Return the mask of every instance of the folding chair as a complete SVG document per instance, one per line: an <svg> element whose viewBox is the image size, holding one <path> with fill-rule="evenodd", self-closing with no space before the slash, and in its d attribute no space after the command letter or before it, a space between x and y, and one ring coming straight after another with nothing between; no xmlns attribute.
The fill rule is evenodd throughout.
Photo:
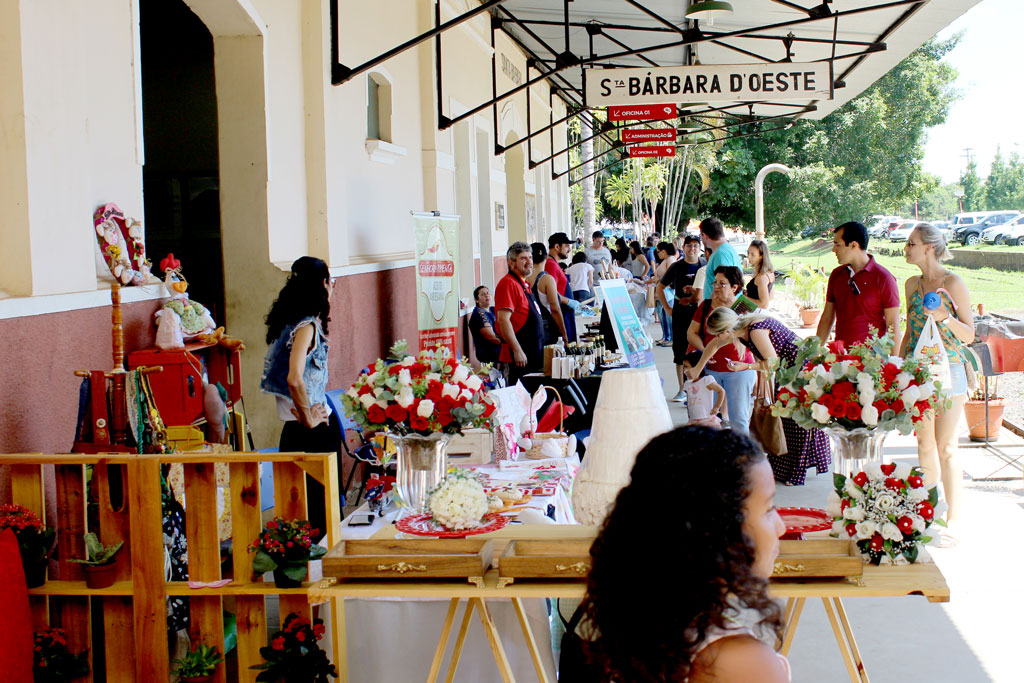
<svg viewBox="0 0 1024 683"><path fill-rule="evenodd" d="M326 396L331 408L338 417L341 434L341 442L345 452L354 462L347 479L342 494L342 505L344 506L354 477L359 464L363 464L363 475L359 490L354 504L358 506L365 489L365 485L372 468L378 468L383 471L375 445L366 440L359 425L346 415L340 396L345 392L341 389L326 391ZM347 436L350 431L358 435L361 445L353 449L349 447Z"/></svg>

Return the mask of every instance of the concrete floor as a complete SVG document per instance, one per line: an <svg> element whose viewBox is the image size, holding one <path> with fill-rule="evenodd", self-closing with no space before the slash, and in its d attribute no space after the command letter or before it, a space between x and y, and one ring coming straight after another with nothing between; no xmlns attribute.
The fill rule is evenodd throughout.
<svg viewBox="0 0 1024 683"><path fill-rule="evenodd" d="M1018 648L1024 635L1024 490L1020 470L1008 466L995 473L1004 481L978 481L1001 467L1002 461L980 448L961 449L965 485L958 545L950 549L929 548L951 588L951 602L936 605L919 596L890 599L851 599L844 601L868 674L874 683L940 682L945 683L1024 682L1024 668ZM821 602L807 601L790 654L794 683L827 682L849 680ZM817 475L809 471L805 487L778 486L776 505L824 508L831 485L831 474ZM656 347L655 360L668 399L677 391L671 348ZM916 440L893 433L885 441L885 452L897 460L916 463ZM1004 429L1002 444L1011 456L1024 455L1024 443ZM686 423L686 411L681 404L668 402L675 424ZM661 337L657 324L647 327L652 339ZM961 442L968 444L964 425Z"/></svg>

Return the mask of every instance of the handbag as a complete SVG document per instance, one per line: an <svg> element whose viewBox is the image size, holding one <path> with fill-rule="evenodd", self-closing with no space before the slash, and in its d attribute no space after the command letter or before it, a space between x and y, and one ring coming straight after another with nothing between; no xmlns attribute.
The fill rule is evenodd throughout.
<svg viewBox="0 0 1024 683"><path fill-rule="evenodd" d="M772 415L771 408L775 394L772 378L769 373L759 370L758 387L749 425L749 433L760 442L766 453L777 456L786 455L788 450L783 429L781 417Z"/></svg>
<svg viewBox="0 0 1024 683"><path fill-rule="evenodd" d="M943 387L951 387L951 376L948 358L942 338L939 332L937 324L932 315L928 314L918 340L912 354L913 358L931 363L929 369L933 380L941 383Z"/></svg>

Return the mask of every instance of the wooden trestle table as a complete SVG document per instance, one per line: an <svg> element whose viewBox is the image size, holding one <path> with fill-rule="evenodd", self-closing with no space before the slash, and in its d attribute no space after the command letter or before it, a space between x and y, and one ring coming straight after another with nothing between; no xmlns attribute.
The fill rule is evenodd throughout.
<svg viewBox="0 0 1024 683"><path fill-rule="evenodd" d="M320 603L331 599L383 597L448 599L450 603L441 630L440 639L427 675L427 682L436 682L461 600L467 599L446 680L452 681L474 612L478 615L503 680L510 683L515 680L487 605L488 600L505 599L512 600L539 682L552 683L542 665L538 648L522 606L522 600L528 598L583 598L586 584L578 581L540 581L518 580L500 588L496 569L485 574L483 587L460 581L338 581L328 578L309 587L310 603ZM922 595L930 602L949 602L950 591L943 575L934 562L906 566L866 566L860 580L785 580L772 582L770 590L774 597L787 600L784 612L786 626L780 650L785 655L791 647L806 598L821 598L850 679L854 683L869 683L868 674L856 644L853 629L843 605L844 598L872 598ZM495 556L499 556L508 540L518 539L581 538L595 535L595 528L575 525L511 526L483 537L496 539ZM348 681L346 646L340 649L342 661L336 662L340 681ZM344 644L346 631L344 623L334 624L335 636ZM373 538L393 538L396 530L391 526L375 534ZM333 611L344 620L344 608Z"/></svg>

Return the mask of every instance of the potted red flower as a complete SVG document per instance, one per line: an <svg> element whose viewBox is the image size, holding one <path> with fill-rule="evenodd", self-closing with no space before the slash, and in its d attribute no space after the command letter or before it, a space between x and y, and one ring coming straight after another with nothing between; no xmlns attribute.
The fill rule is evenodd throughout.
<svg viewBox="0 0 1024 683"><path fill-rule="evenodd" d="M46 580L47 559L54 545L56 531L51 527L46 527L38 516L26 507L15 504L0 505L0 530L9 527L17 538L26 580L27 588L34 588L43 585Z"/></svg>
<svg viewBox="0 0 1024 683"><path fill-rule="evenodd" d="M303 683L326 683L329 677L337 678L337 671L317 642L324 636L323 620L317 619L312 622L293 612L286 617L280 630L271 636L270 645L259 649L266 662L249 668L262 671L255 679L260 682Z"/></svg>
<svg viewBox="0 0 1024 683"><path fill-rule="evenodd" d="M250 545L249 552L255 553L252 569L259 574L273 572L276 587L289 588L299 587L306 576L307 562L321 558L328 550L314 542L320 530L311 527L307 520L286 520L280 517L276 517L267 523L256 541Z"/></svg>

